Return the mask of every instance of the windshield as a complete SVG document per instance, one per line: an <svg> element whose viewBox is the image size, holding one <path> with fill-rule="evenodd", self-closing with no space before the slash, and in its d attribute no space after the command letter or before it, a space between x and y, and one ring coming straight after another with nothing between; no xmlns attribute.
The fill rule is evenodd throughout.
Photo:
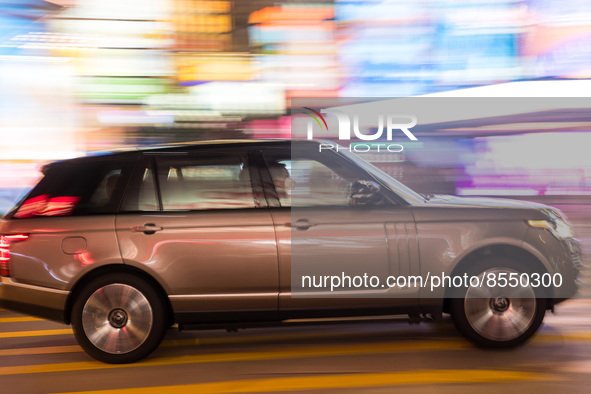
<svg viewBox="0 0 591 394"><path fill-rule="evenodd" d="M375 166L364 160L355 154L344 148L337 153L339 153L362 168L366 171L369 172L394 192L411 204L421 204L425 202L426 198L390 176Z"/></svg>

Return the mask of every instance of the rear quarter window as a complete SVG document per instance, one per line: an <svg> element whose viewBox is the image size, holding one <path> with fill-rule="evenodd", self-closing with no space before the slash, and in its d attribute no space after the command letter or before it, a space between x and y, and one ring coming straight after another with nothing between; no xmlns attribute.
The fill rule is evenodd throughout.
<svg viewBox="0 0 591 394"><path fill-rule="evenodd" d="M115 213L118 209L127 179L133 167L133 161L112 162L102 161L71 162L57 163L48 167L44 176L13 213L14 218L46 217L51 216L69 216L108 213Z"/></svg>

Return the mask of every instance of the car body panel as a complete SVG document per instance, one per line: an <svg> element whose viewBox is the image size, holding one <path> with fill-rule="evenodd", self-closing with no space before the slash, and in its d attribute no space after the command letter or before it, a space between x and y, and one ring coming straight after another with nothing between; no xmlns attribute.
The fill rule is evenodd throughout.
<svg viewBox="0 0 591 394"><path fill-rule="evenodd" d="M409 288L402 288L357 289L353 292L345 289L328 293L315 289L292 288L303 275L339 275L343 273L349 276L377 276L383 278L390 276L419 274L419 261L417 235L411 212L405 207L387 207L359 210L338 207L327 209L298 208L291 211L284 209L271 210L277 231L280 277L280 307L282 311L293 309L309 309L363 307L381 307L405 304L416 304L417 289ZM308 229L301 229L285 225L299 220L308 220L314 225Z"/></svg>
<svg viewBox="0 0 591 394"><path fill-rule="evenodd" d="M277 310L278 280L277 257L274 230L269 212L264 209L214 211L140 214L122 214L117 216L117 233L124 262L139 268L147 267L168 294L175 311L184 312L227 310L248 310L252 309ZM144 225L152 222L164 229L153 234L131 231L132 227Z"/></svg>
<svg viewBox="0 0 591 394"><path fill-rule="evenodd" d="M17 234L26 234L30 237L23 241L11 243L11 278L20 283L46 287L51 289L70 290L79 278L89 271L97 268L102 265L119 264L123 262L118 249L118 243L114 230L114 215L95 215L91 216L31 218L7 222L2 228L2 233ZM75 253L65 253L64 248L64 243L73 238L84 239L86 248Z"/></svg>
<svg viewBox="0 0 591 394"><path fill-rule="evenodd" d="M149 161L154 157L218 152L220 148L247 152L251 160L251 180L256 207L245 209L226 209L109 213L87 216L14 218L15 209L0 222L0 234L28 234L28 240L10 243L11 277L1 279L0 298L10 308L69 321L67 300L74 286L100 268L134 267L160 285L179 323L214 323L218 321L249 321L272 319L296 316L328 316L366 313L417 313L421 306L442 306L446 290L413 287L366 291L321 298L315 292L292 294L294 244L298 247L297 258L302 260L295 274L308 270L328 275L351 269L350 275L366 274L382 276L452 274L470 255L494 247L510 247L532 256L549 273L563 273L570 286L559 299L571 297L576 290L580 252L574 240L559 240L547 230L528 227L527 220L547 220L544 210L553 208L539 204L493 199L435 196L428 202L417 196L405 201L396 191L396 181L385 182L383 173L376 177L371 166L363 166L362 172L381 186L385 205L369 207L309 208L282 208L263 159L255 153L267 149L290 149L290 141L265 142L250 141L235 143L204 143L198 146L150 150L60 162L66 166L97 159L104 163L121 160L131 163ZM308 219L314 226L300 231L294 224L300 219ZM152 233L131 230L148 224L162 228ZM311 146L318 142L305 141L302 146ZM25 305L42 308L36 313ZM343 156L351 165L357 162Z"/></svg>
<svg viewBox="0 0 591 394"><path fill-rule="evenodd" d="M20 283L9 277L0 277L0 306L12 310L33 315L63 323L69 319L65 316L66 304L69 295L68 291L49 288L45 286L37 286Z"/></svg>

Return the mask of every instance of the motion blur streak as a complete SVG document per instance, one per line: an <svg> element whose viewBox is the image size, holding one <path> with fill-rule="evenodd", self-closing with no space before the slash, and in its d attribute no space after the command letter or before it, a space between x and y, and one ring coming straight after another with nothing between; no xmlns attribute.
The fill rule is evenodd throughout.
<svg viewBox="0 0 591 394"><path fill-rule="evenodd" d="M341 374L333 375L284 378L241 380L226 382L140 388L78 392L78 394L104 393L113 394L117 393L134 394L143 394L179 391L194 392L227 393L276 392L284 391L334 389L372 387L461 383L473 383L519 381L551 381L562 380L558 377L526 372L491 370L429 370L345 375Z"/></svg>
<svg viewBox="0 0 591 394"><path fill-rule="evenodd" d="M300 0L260 0L238 1L206 0L0 0L0 217L8 212L41 175L39 170L46 162L120 148L207 139L264 137L290 138L291 98L306 97L401 97L439 94L508 97L589 97L591 72L591 2L587 0ZM545 112L542 119L518 114L490 123L438 125L418 136L420 143L399 153L365 153L360 155L412 188L426 194L505 196L537 201L560 208L574 224L587 259L591 250L591 157L586 150L591 141L591 115L557 108ZM493 381L546 379L555 375L483 370L475 371L438 371L271 379L174 387L193 390L238 392L240 385L252 384L256 391L280 391L288 387L341 388L372 380L394 385L412 381L437 382ZM290 352L288 356L424 351L434 347L453 350L461 346L456 342L435 341L427 345L382 344L355 348L309 348ZM195 356L149 360L141 366L230 360L273 359L284 356L274 352ZM0 374L90 370L112 366L90 362L0 368ZM70 329L0 333L0 338L72 334ZM588 276L580 294L591 297ZM588 325L583 333L577 338L588 340Z"/></svg>
<svg viewBox="0 0 591 394"><path fill-rule="evenodd" d="M425 341L418 343L409 343L405 344L385 343L372 345L328 346L321 346L287 350L240 353L222 353L176 357L151 358L140 363L130 364L107 364L96 362L79 362L11 367L0 367L0 375L10 375L90 370L152 366L210 363L231 362L254 360L275 360L289 358L318 357L325 357L337 355L349 355L374 353L378 354L440 350L459 350L467 348L471 345L457 341Z"/></svg>
<svg viewBox="0 0 591 394"><path fill-rule="evenodd" d="M120 147L214 138L245 137L289 138L290 99L294 97L392 97L434 94L514 81L522 87L503 93L510 96L527 96L531 84L536 93L552 95L559 85L540 85L540 79L590 78L591 5L585 0L546 1L542 0L449 1L445 0L278 0L227 1L217 0L151 0L143 1L89 0L0 0L0 213L6 212L38 176L37 170L44 162ZM539 183L564 183L557 190L554 184L548 194L589 195L589 164L569 161L552 174L538 165L499 168L498 149L505 149L501 137L490 136L502 130L508 145L518 146L549 143L549 139L534 136L514 144L512 134L522 134L524 126L508 124L492 132L484 126L463 131L463 139L444 137L438 150L420 149L411 157L401 154L376 157L394 176L417 179L425 193L456 192L462 194L539 195ZM585 123L576 129L580 135L574 143L583 147L589 140ZM446 145L452 143L460 156L450 162ZM537 129L555 134L554 122ZM526 152L523 161L542 155ZM439 177L437 183L427 179L431 173ZM482 150L490 151L493 157L478 154ZM450 174L450 168L459 168L460 174Z"/></svg>

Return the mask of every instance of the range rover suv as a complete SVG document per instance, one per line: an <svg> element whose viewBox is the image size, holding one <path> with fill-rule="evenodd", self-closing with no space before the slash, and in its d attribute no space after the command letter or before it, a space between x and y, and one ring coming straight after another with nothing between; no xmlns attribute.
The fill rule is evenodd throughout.
<svg viewBox="0 0 591 394"><path fill-rule="evenodd" d="M508 200L441 196L423 197L345 149L317 141L217 141L98 155L52 163L44 167L42 180L0 221L0 297L3 307L72 325L78 343L94 358L109 363L132 363L150 354L159 345L166 330L175 323L180 328L233 328L273 324L296 318L389 315L402 314L439 316L449 312L459 331L480 347L510 347L524 343L539 327L547 310L576 293L581 254L570 226L560 211L545 205Z"/></svg>

